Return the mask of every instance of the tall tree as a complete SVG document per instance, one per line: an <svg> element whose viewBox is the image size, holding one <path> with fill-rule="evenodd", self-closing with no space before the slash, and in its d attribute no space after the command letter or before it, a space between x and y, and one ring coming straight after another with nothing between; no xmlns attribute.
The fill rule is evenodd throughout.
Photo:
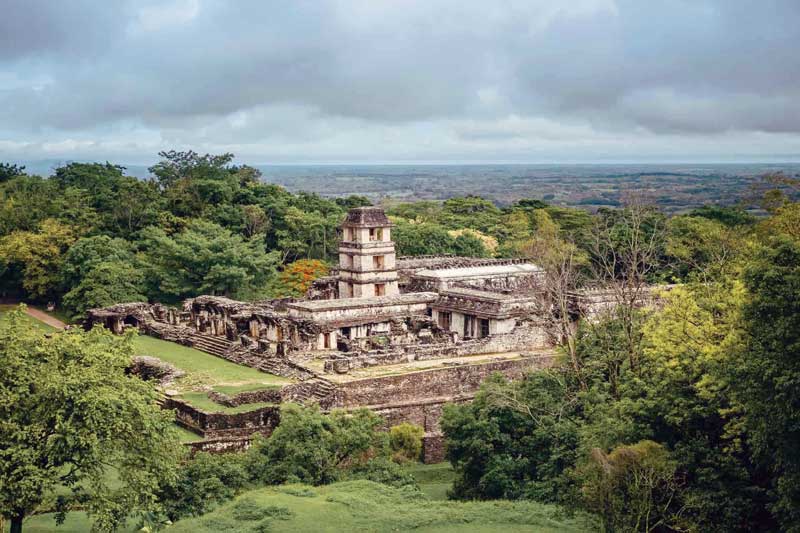
<svg viewBox="0 0 800 533"><path fill-rule="evenodd" d="M9 163L0 163L0 183L7 181L15 177L20 176L25 174L25 166L18 165Z"/></svg>
<svg viewBox="0 0 800 533"><path fill-rule="evenodd" d="M577 354L575 335L575 318L572 303L575 292L582 282L582 270L587 261L586 254L579 250L575 244L561 238L559 229L546 211L539 209L532 213L536 229L533 237L522 246L523 254L533 258L543 270L542 281L546 308L542 314L549 322L550 330L555 342L562 346L569 357L576 376L585 389L585 382L582 376L581 364Z"/></svg>
<svg viewBox="0 0 800 533"><path fill-rule="evenodd" d="M17 263L22 266L23 278L23 286L30 296L38 299L51 298L55 296L59 283L59 273L63 260L64 253L75 239L74 229L53 219L47 219L41 223L37 232L17 231L0 239L0 261L9 264Z"/></svg>
<svg viewBox="0 0 800 533"><path fill-rule="evenodd" d="M648 285L662 257L665 243L665 218L641 197L631 196L622 210L607 210L599 214L592 230L590 263L595 282L609 290L614 300L614 310L622 324L631 369L637 369L641 342L639 322L641 315L637 310L647 296Z"/></svg>
<svg viewBox="0 0 800 533"><path fill-rule="evenodd" d="M213 223L198 219L190 222L184 230L170 236L162 228L152 227L143 230L143 243L149 277L157 294L170 299L183 298L203 293L227 296L245 296L254 294L261 290L275 273L278 260L277 253L265 253L263 239L246 240Z"/></svg>
<svg viewBox="0 0 800 533"><path fill-rule="evenodd" d="M737 398L744 405L746 426L757 458L773 472L773 510L785 531L800 532L800 416L800 242L780 235L771 242L771 246L762 248L758 257L747 268L744 279L748 294L743 310L746 335L740 353L740 357L736 358L731 385Z"/></svg>
<svg viewBox="0 0 800 533"><path fill-rule="evenodd" d="M131 514L159 510L156 495L161 484L172 480L181 452L172 422L172 414L159 408L154 386L126 373L133 351L131 336L121 338L99 328L86 332L74 330L47 335L33 328L24 319L22 309L17 309L0 327L0 447L0 513L10 520L12 533L21 533L24 518L34 512L45 502L53 502L61 513L78 503L94 518L99 530L114 530ZM113 488L108 480L113 468L121 485ZM57 499L54 494L59 487L69 489L60 491Z"/></svg>

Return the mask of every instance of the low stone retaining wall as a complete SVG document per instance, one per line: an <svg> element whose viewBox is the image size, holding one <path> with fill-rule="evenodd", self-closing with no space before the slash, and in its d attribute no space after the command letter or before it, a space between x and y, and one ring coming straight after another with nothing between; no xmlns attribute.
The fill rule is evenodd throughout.
<svg viewBox="0 0 800 533"><path fill-rule="evenodd" d="M188 442L183 444L190 449L193 454L198 452L219 453L238 452L248 450L253 440L249 437L244 437L222 438L199 440L195 442Z"/></svg>
<svg viewBox="0 0 800 533"><path fill-rule="evenodd" d="M423 447L423 462L428 463L441 462L445 457L445 442L439 425L444 405L448 403L470 402L486 377L498 371L510 379L517 379L529 371L549 368L555 360L555 355L549 355L458 366L361 380L341 384L336 392L336 406L351 409L367 407L386 419L386 428L405 422L411 423L424 428Z"/></svg>
<svg viewBox="0 0 800 533"><path fill-rule="evenodd" d="M201 434L203 438L218 438L247 437L257 432L268 436L279 423L280 411L278 406L270 406L243 413L210 413L192 406L186 402L175 398L166 398L163 403L162 408L175 410L177 423L195 432Z"/></svg>
<svg viewBox="0 0 800 533"><path fill-rule="evenodd" d="M511 379L519 378L526 372L552 366L555 355L529 357L455 366L353 381L339 384L333 405L348 408L362 406L372 407L384 404L387 398L391 398L393 403L418 402L433 398L453 398L472 395L479 387L481 382L494 372L499 372Z"/></svg>
<svg viewBox="0 0 800 533"><path fill-rule="evenodd" d="M214 402L227 407L236 407L247 404L264 403L279 403L283 400L279 389L266 389L239 393L232 396L227 394L214 391L208 391L208 397Z"/></svg>

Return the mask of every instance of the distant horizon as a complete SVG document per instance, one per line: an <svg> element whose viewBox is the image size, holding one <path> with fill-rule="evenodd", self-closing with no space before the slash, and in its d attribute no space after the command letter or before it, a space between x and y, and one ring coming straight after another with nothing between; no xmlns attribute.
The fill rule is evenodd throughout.
<svg viewBox="0 0 800 533"><path fill-rule="evenodd" d="M301 162L297 161L273 163L269 162L252 162L236 157L233 163L257 167L369 167L450 166L473 167L497 165L504 166L604 166L612 165L633 166L718 165L800 165L800 155L793 158L779 159L739 159L733 160L703 159L650 160L646 159L599 160L585 161L571 160L544 162L540 161L510 161L504 160L468 161L437 160L405 161L399 160L370 162L360 161L343 161ZM111 158L54 158L32 159L0 159L1 162L27 166L40 166L45 164L102 163L106 162L126 167L148 167L158 163L158 158L148 162L138 162L122 161Z"/></svg>

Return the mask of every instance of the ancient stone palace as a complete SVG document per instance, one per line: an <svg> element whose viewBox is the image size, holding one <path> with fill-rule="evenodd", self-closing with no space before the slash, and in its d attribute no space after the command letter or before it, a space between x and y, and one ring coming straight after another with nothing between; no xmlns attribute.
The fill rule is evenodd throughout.
<svg viewBox="0 0 800 533"><path fill-rule="evenodd" d="M149 335L191 346L237 363L292 379L294 383L268 395L276 401L318 402L324 409L368 407L383 415L390 426L407 420L425 428L424 451L426 461L442 459L441 438L438 425L442 404L472 399L482 380L495 371L514 378L530 370L547 367L553 363L552 311L543 296L543 270L526 259L487 259L445 256L396 257L391 222L379 207L352 208L342 225L338 270L314 282L306 298L243 302L216 296L201 296L185 301L181 309L156 304L132 303L89 311L88 324L100 323L118 333L131 326ZM277 410L223 417L201 411L171 400L166 405L177 409L179 422L223 448L246 441L253 431L268 432L277 422ZM575 294L575 318L587 304L603 307L605 298L599 294ZM247 399L218 399L245 403Z"/></svg>

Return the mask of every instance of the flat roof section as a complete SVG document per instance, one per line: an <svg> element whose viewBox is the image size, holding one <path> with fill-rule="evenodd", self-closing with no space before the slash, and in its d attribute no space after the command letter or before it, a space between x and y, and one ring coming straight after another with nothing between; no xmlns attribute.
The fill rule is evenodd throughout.
<svg viewBox="0 0 800 533"><path fill-rule="evenodd" d="M441 280L467 279L471 278L509 276L524 274L533 274L542 273L543 269L537 265L530 263L521 263L523 264L499 265L494 265L474 267L466 267L442 269L428 269L419 271L412 276L416 278L424 278Z"/></svg>
<svg viewBox="0 0 800 533"><path fill-rule="evenodd" d="M418 293L409 293L392 296L387 296L360 298L345 298L326 300L315 300L296 302L287 304L287 308L301 311L314 312L329 311L343 309L374 308L421 303L429 303L435 301L438 295L433 292L420 292Z"/></svg>

